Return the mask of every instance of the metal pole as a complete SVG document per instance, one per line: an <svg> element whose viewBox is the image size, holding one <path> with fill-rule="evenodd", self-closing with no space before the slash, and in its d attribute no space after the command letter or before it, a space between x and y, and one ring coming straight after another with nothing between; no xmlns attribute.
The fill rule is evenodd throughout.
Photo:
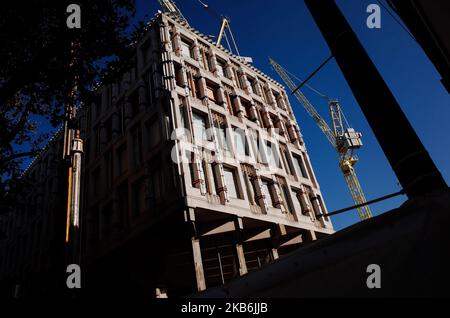
<svg viewBox="0 0 450 318"><path fill-rule="evenodd" d="M65 238L66 248L66 263L70 264L74 263L79 264L79 257L80 239L79 235L80 219L80 199L81 177L81 167L83 148L83 142L80 136L80 130L76 122L76 105L78 78L76 67L78 66L77 56L79 45L76 41L72 41L70 55L69 74L74 77L69 80L69 88L67 104L65 110L65 123L64 152L63 156L67 160L69 173L68 178L67 217L66 215L66 234Z"/></svg>
<svg viewBox="0 0 450 318"><path fill-rule="evenodd" d="M391 166L408 197L411 198L440 189L446 189L447 185L440 173L389 89L348 23L333 0L304 0L328 45L351 89Z"/></svg>

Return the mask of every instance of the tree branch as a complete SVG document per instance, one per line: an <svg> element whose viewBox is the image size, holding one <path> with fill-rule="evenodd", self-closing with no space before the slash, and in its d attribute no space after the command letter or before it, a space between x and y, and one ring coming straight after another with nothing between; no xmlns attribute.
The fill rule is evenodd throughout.
<svg viewBox="0 0 450 318"><path fill-rule="evenodd" d="M13 154L3 159L1 159L0 163L0 167L10 161L23 157L31 157L36 155L36 152L34 151L30 151L28 152L22 152Z"/></svg>
<svg viewBox="0 0 450 318"><path fill-rule="evenodd" d="M7 132L7 133L4 138L1 138L1 142L6 145L12 142L16 136L23 128L28 120L28 116L29 116L31 110L32 104L30 101L26 106L20 117L20 118L17 123L11 131Z"/></svg>

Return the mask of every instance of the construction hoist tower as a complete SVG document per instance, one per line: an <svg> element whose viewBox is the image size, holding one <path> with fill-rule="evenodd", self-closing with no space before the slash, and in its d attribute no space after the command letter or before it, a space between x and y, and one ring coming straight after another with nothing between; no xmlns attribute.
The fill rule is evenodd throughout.
<svg viewBox="0 0 450 318"><path fill-rule="evenodd" d="M297 89L297 86L283 67L269 57L269 62L291 91L293 91L296 97L316 123L337 152L339 157L339 165L354 201L356 205L366 204L366 200L363 191L356 174L354 167L358 160L353 150L359 149L362 145L361 134L350 127L347 121L338 101L334 99L329 100L329 107L333 129L333 131L301 91ZM371 211L368 205L364 205L357 208L360 219L363 220L372 217Z"/></svg>

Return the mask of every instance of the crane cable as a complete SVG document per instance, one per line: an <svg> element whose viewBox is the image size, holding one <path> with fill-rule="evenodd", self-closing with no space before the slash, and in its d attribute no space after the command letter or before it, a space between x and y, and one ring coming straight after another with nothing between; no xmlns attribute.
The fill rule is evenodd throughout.
<svg viewBox="0 0 450 318"><path fill-rule="evenodd" d="M326 100L330 100L330 98L325 94L324 94L307 83L305 83L304 86L305 86L315 93L320 97ZM301 83L303 82L303 80L283 67L280 65L279 65L285 72L295 79ZM352 127L349 123L346 117L344 112L341 111L344 121L347 126L348 127Z"/></svg>
<svg viewBox="0 0 450 318"><path fill-rule="evenodd" d="M203 7L207 12L209 14L214 18L221 22L226 18L228 26L227 27L229 32L235 49L238 56L240 56L240 54L235 40L230 27L230 19L225 17L222 15L220 15L214 10L206 3L200 0L197 1L203 6ZM224 37L227 44L229 50L232 51L232 47L228 38L226 31L224 31L223 36Z"/></svg>

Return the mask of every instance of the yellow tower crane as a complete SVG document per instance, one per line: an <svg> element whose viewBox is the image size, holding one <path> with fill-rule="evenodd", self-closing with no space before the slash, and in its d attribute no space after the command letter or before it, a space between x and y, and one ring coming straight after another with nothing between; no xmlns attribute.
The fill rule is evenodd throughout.
<svg viewBox="0 0 450 318"><path fill-rule="evenodd" d="M366 204L366 199L356 174L354 167L358 160L353 151L359 149L362 145L361 134L350 127L346 119L338 101L334 99L329 99L329 107L333 129L333 131L305 96L297 87L285 69L271 58L269 58L269 62L290 90L293 91L296 97L316 123L337 152L339 157L339 165L354 201L356 205ZM371 211L368 205L364 205L357 208L360 219L363 220L372 217Z"/></svg>

